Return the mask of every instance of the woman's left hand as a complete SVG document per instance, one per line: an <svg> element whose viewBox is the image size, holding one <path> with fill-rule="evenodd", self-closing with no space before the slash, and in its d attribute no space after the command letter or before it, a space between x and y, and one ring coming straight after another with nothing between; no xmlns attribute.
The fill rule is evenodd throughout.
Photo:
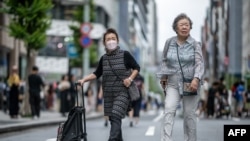
<svg viewBox="0 0 250 141"><path fill-rule="evenodd" d="M195 91L193 92L197 91L199 83L199 79L195 78L194 78L191 83L190 87L191 91Z"/></svg>
<svg viewBox="0 0 250 141"><path fill-rule="evenodd" d="M123 84L127 87L129 87L131 84L132 82L128 79L130 78L127 78L123 80Z"/></svg>

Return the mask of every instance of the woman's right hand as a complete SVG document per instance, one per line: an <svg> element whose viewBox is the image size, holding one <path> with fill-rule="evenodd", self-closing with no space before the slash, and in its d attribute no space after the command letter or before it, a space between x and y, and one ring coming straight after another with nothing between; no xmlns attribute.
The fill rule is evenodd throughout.
<svg viewBox="0 0 250 141"><path fill-rule="evenodd" d="M76 82L80 83L80 85L83 85L85 81L84 79L81 79Z"/></svg>
<svg viewBox="0 0 250 141"><path fill-rule="evenodd" d="M160 82L162 88L165 89L167 85L167 79L162 79Z"/></svg>

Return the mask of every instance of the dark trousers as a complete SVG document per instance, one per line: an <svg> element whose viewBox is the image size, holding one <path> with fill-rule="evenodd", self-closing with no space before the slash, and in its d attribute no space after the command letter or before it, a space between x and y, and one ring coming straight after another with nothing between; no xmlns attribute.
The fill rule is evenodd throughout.
<svg viewBox="0 0 250 141"><path fill-rule="evenodd" d="M121 121L122 123L121 119L113 116L110 116L109 119L111 124L110 135L109 140L107 141L123 141L122 136L121 123L122 125Z"/></svg>
<svg viewBox="0 0 250 141"><path fill-rule="evenodd" d="M16 85L12 85L14 86L11 86L9 96L9 115L13 118L17 116L19 112L19 104L18 106L19 102L18 98L19 94L19 91L17 86Z"/></svg>
<svg viewBox="0 0 250 141"><path fill-rule="evenodd" d="M40 93L38 92L30 92L30 104L31 108L32 116L35 116L40 117L40 101L41 103Z"/></svg>
<svg viewBox="0 0 250 141"><path fill-rule="evenodd" d="M214 99L216 98L212 97L208 97L207 106L207 116L214 116Z"/></svg>

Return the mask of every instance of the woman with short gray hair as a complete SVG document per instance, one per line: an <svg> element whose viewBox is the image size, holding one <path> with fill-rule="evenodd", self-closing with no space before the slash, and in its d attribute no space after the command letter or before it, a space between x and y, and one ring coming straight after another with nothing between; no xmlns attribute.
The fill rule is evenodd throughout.
<svg viewBox="0 0 250 141"><path fill-rule="evenodd" d="M165 105L161 141L173 141L172 137L174 121L176 110L181 100L182 100L183 111L184 119L184 141L197 141L196 128L196 116L195 112L198 104L197 97L199 91L198 91L202 77L204 73L204 63L202 54L201 45L190 35L190 31L192 28L192 21L187 15L182 13L177 16L174 20L173 25L173 29L177 35L168 39L165 44L163 52L161 70L157 75L160 79L160 82L165 92Z"/></svg>

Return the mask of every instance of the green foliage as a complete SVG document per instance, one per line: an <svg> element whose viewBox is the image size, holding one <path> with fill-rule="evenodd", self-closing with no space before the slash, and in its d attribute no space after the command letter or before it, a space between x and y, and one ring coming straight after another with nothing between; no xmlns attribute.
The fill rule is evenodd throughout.
<svg viewBox="0 0 250 141"><path fill-rule="evenodd" d="M163 91L159 84L159 80L156 78L154 74L149 74L149 91L151 91L155 93L163 94Z"/></svg>
<svg viewBox="0 0 250 141"><path fill-rule="evenodd" d="M93 43L91 47L90 48L90 63L91 67L95 67L93 66L97 65L98 60L99 61L97 57L98 55L97 48L98 46L97 45Z"/></svg>
<svg viewBox="0 0 250 141"><path fill-rule="evenodd" d="M27 48L27 62L26 73L26 84L27 82L27 77L30 72L30 69L34 62L31 61L32 57L30 56L30 52L33 50L37 50L43 47L46 41L46 31L47 29L50 25L50 18L47 13L48 12L50 11L53 6L52 1L53 0L3 0L3 4L4 6L1 10L1 12L3 12L9 15L10 15L10 23L8 26L10 35L15 38L24 41L25 45ZM26 96L21 111L21 115L27 117L31 116L29 108L30 110L29 104Z"/></svg>
<svg viewBox="0 0 250 141"><path fill-rule="evenodd" d="M79 25L71 25L70 28L73 32L73 38L74 44L76 48L77 52L79 55L79 57L72 59L70 59L70 66L75 67L80 67L82 64L83 59L82 61L83 56L82 51L83 53L83 47L80 45L79 40L81 36L80 29L80 25L83 23L84 19L83 20L84 14L83 10L84 12L83 6L78 6L80 7L77 7L73 14L73 20L79 23L77 24ZM91 46L89 47L90 55L90 66L94 66L97 62L97 45L93 42ZM94 0L90 0L89 4L90 14L90 22L94 22L95 18L95 13L94 11L95 7L93 1Z"/></svg>
<svg viewBox="0 0 250 141"><path fill-rule="evenodd" d="M53 6L51 0L4 0L5 7L2 11L6 13L11 15L11 20L9 26L8 25L10 35L15 38L18 39L23 40L26 44L28 49L33 49L37 50L43 47L46 41L46 30L49 28L50 24L50 18L47 13Z"/></svg>

